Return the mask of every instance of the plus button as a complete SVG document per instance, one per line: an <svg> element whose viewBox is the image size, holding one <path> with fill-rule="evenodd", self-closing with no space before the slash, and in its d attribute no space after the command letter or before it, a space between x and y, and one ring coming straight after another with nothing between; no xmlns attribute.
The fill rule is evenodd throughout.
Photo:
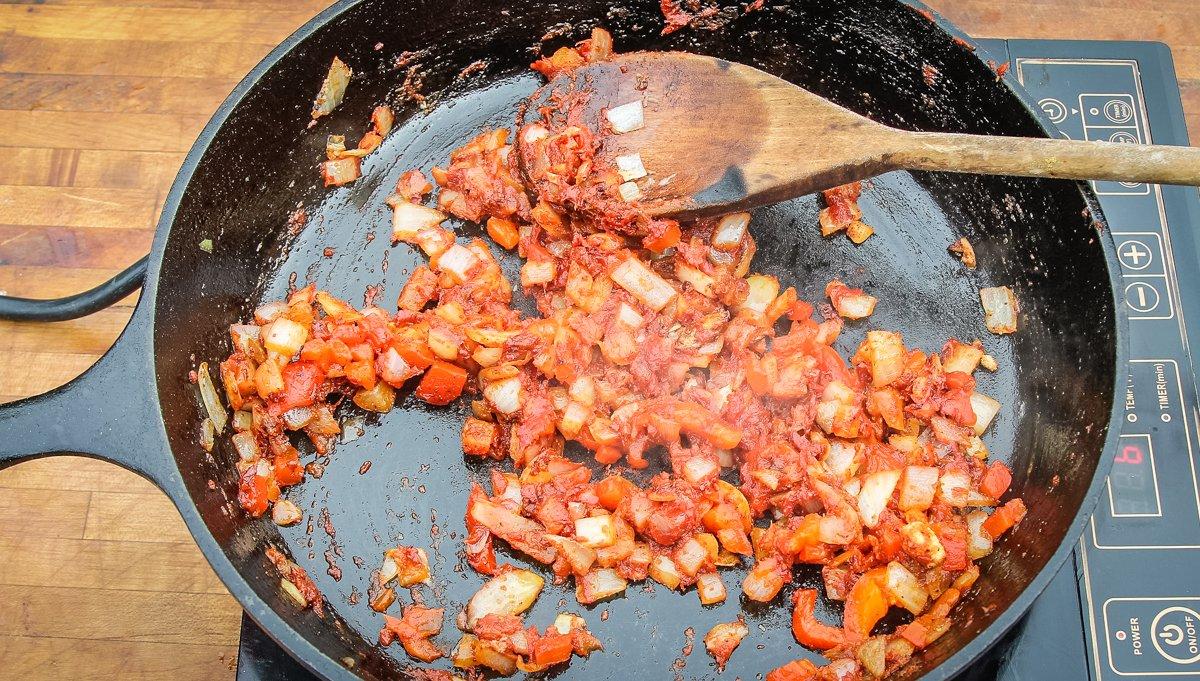
<svg viewBox="0 0 1200 681"><path fill-rule="evenodd" d="M1132 270L1141 270L1149 266L1152 260L1151 250L1142 243L1135 240L1124 242L1118 252L1119 257L1123 265Z"/></svg>

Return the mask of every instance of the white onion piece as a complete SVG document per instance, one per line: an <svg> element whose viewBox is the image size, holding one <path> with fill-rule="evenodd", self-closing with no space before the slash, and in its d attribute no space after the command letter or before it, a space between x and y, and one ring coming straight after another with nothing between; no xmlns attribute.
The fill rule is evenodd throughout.
<svg viewBox="0 0 1200 681"><path fill-rule="evenodd" d="M900 563L893 561L886 568L885 588L892 602L905 608L915 615L919 615L924 610L929 598L929 594L914 574Z"/></svg>
<svg viewBox="0 0 1200 681"><path fill-rule="evenodd" d="M308 339L309 334L308 329L296 322L286 318L280 317L273 322L265 329L263 342L266 349L277 354L282 357L290 359L299 351Z"/></svg>
<svg viewBox="0 0 1200 681"><path fill-rule="evenodd" d="M935 467L919 466L909 466L905 468L900 486L899 501L899 507L902 511L927 509L932 505L936 493L939 474L939 469Z"/></svg>
<svg viewBox="0 0 1200 681"><path fill-rule="evenodd" d="M987 555L993 550L993 538L982 529L982 524L988 517L988 513L981 511L973 511L966 516L966 522L968 533L967 556L974 561Z"/></svg>
<svg viewBox="0 0 1200 681"><path fill-rule="evenodd" d="M460 283L467 281L471 270L479 261L476 255L466 247L456 243L443 253L438 260L438 269L449 273Z"/></svg>
<svg viewBox="0 0 1200 681"><path fill-rule="evenodd" d="M698 484L705 480L716 477L719 473L720 467L718 463L697 456L690 459L683 465L683 477L693 484Z"/></svg>
<svg viewBox="0 0 1200 681"><path fill-rule="evenodd" d="M256 323L260 325L265 325L279 318L283 313L287 311L287 304L283 301L271 301L260 306L255 310L254 315Z"/></svg>
<svg viewBox="0 0 1200 681"><path fill-rule="evenodd" d="M648 174L642 161L640 154L634 153L635 154L617 156L615 160L618 173L624 181L634 181L646 176Z"/></svg>
<svg viewBox="0 0 1200 681"><path fill-rule="evenodd" d="M342 432L341 443L347 443L352 442L362 437L365 433L365 419L360 416L353 416L346 419L342 425Z"/></svg>
<svg viewBox="0 0 1200 681"><path fill-rule="evenodd" d="M649 576L656 581L670 589L674 589L678 588L682 580L682 576L673 560L669 557L664 555L658 554L652 558L648 571Z"/></svg>
<svg viewBox="0 0 1200 681"><path fill-rule="evenodd" d="M398 576L398 567L394 560L389 556L385 555L378 574L380 583L385 585L394 579Z"/></svg>
<svg viewBox="0 0 1200 681"><path fill-rule="evenodd" d="M303 513L295 503L285 499L281 499L276 501L272 509L272 519L274 523L280 526L287 526L294 525L300 522L303 517Z"/></svg>
<svg viewBox="0 0 1200 681"><path fill-rule="evenodd" d="M228 416L212 380L207 362L202 362L199 366L197 373L197 380L203 404L212 422L214 433L221 434L228 420Z"/></svg>
<svg viewBox="0 0 1200 681"><path fill-rule="evenodd" d="M881 513L885 509L900 478L900 470L887 470L864 476L861 490L858 494L858 508L863 523L866 527L873 528L879 523Z"/></svg>
<svg viewBox="0 0 1200 681"><path fill-rule="evenodd" d="M877 303L877 299L870 295L864 293L860 295L845 295L839 298L835 306L836 310L840 316L846 319L856 320L865 318L871 315Z"/></svg>
<svg viewBox="0 0 1200 681"><path fill-rule="evenodd" d="M713 277L702 271L683 262L677 262L675 266L676 277L682 282L690 284L699 293L712 299L715 295L713 288L715 281Z"/></svg>
<svg viewBox="0 0 1200 681"><path fill-rule="evenodd" d="M631 202L639 199L642 195L641 190L636 183L629 181L621 184L618 188L618 192L621 198L626 202Z"/></svg>
<svg viewBox="0 0 1200 681"><path fill-rule="evenodd" d="M980 298L985 314L985 324L989 331L998 334L1008 334L1017 331L1017 316L1018 305L1013 291L1007 286L980 289Z"/></svg>
<svg viewBox="0 0 1200 681"><path fill-rule="evenodd" d="M601 548L612 546L616 541L616 527L613 516L608 515L593 517L586 517L575 520L574 524L576 541L589 548Z"/></svg>
<svg viewBox="0 0 1200 681"><path fill-rule="evenodd" d="M576 594L580 603L589 604L616 594L625 591L628 585L627 581L615 570L610 568L598 568L587 573L580 581L577 587Z"/></svg>
<svg viewBox="0 0 1200 681"><path fill-rule="evenodd" d="M513 377L488 384L484 389L484 396L496 411L508 415L515 414L521 407L521 384L519 378Z"/></svg>
<svg viewBox="0 0 1200 681"><path fill-rule="evenodd" d="M552 260L532 260L526 262L521 269L520 276L521 284L526 287L547 284L553 281L556 275L556 263Z"/></svg>
<svg viewBox="0 0 1200 681"><path fill-rule="evenodd" d="M775 300L779 293L779 282L775 277L767 275L750 275L746 280L749 290L746 298L742 303L739 309L752 311L759 314L763 314L769 304Z"/></svg>
<svg viewBox="0 0 1200 681"><path fill-rule="evenodd" d="M311 422L314 417L314 413L312 409L308 407L296 407L284 413L282 418L288 430L298 430L303 428Z"/></svg>
<svg viewBox="0 0 1200 681"><path fill-rule="evenodd" d="M559 423L559 429L562 434L569 438L574 438L582 429L591 413L589 408L572 400L563 411L563 415Z"/></svg>
<svg viewBox="0 0 1200 681"><path fill-rule="evenodd" d="M966 473L955 471L950 471L943 474L939 482L939 493L943 502L952 507L961 508L967 506L967 499L970 488L970 478Z"/></svg>
<svg viewBox="0 0 1200 681"><path fill-rule="evenodd" d="M839 441L835 441L830 444L828 452L823 459L823 463L828 473L837 479L844 480L854 476L857 467L855 461L858 449L852 445Z"/></svg>
<svg viewBox="0 0 1200 681"><path fill-rule="evenodd" d="M636 100L606 110L605 116L614 132L620 134L634 131L644 127L644 108L641 100Z"/></svg>
<svg viewBox="0 0 1200 681"><path fill-rule="evenodd" d="M211 419L206 417L201 423L200 439L200 443L203 449L207 452L211 452L215 444L215 433L213 424Z"/></svg>
<svg viewBox="0 0 1200 681"><path fill-rule="evenodd" d="M420 230L437 226L447 219L447 215L440 211L406 201L400 201L394 208L392 223L392 241L410 241L416 239Z"/></svg>
<svg viewBox="0 0 1200 681"><path fill-rule="evenodd" d="M521 569L513 569L496 576L484 584L469 600L466 610L468 628L473 629L481 618L489 614L506 615L518 615L528 609L532 605L543 588L544 578L530 571Z"/></svg>
<svg viewBox="0 0 1200 681"><path fill-rule="evenodd" d="M645 321L643 316L627 303L622 302L619 306L616 317L619 322L633 329L640 328Z"/></svg>
<svg viewBox="0 0 1200 681"><path fill-rule="evenodd" d="M611 275L612 280L637 298L653 311L658 312L676 295L676 291L667 281L651 270L643 263L636 258L630 257L615 267Z"/></svg>
<svg viewBox="0 0 1200 681"><path fill-rule="evenodd" d="M673 558L675 564L684 575L695 576L708 560L709 556L707 547L693 536L684 541L675 552Z"/></svg>
<svg viewBox="0 0 1200 681"><path fill-rule="evenodd" d="M1000 409L1000 403L991 397L975 392L970 397L971 406L976 418L974 426L974 431L977 435L981 435L985 432Z"/></svg>
<svg viewBox="0 0 1200 681"><path fill-rule="evenodd" d="M736 463L735 457L733 451L726 449L717 449L716 453L718 457L718 462L722 468L732 468Z"/></svg>
<svg viewBox="0 0 1200 681"><path fill-rule="evenodd" d="M712 239L713 248L724 251L732 251L741 245L747 231L751 215L747 211L723 216L718 224Z"/></svg>
<svg viewBox="0 0 1200 681"><path fill-rule="evenodd" d="M249 431L236 433L231 439L241 461L250 462L259 458L259 448L255 436Z"/></svg>

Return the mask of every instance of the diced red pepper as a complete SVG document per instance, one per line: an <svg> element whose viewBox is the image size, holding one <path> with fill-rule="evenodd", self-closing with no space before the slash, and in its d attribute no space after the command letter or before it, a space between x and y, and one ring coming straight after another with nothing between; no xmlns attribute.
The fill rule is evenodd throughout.
<svg viewBox="0 0 1200 681"><path fill-rule="evenodd" d="M1003 462L995 461L986 470L980 482L980 492L987 496L997 500L1008 490L1012 481L1012 475L1010 470Z"/></svg>
<svg viewBox="0 0 1200 681"><path fill-rule="evenodd" d="M983 522L982 528L995 540L1026 516L1026 507L1021 499L1012 499L1003 506L996 509L988 519Z"/></svg>
<svg viewBox="0 0 1200 681"><path fill-rule="evenodd" d="M818 595L817 591L812 589L800 589L793 594L793 602L792 627L795 638L802 645L820 650L825 650L844 644L846 640L846 634L842 629L822 623L815 618L815 607Z"/></svg>
<svg viewBox="0 0 1200 681"><path fill-rule="evenodd" d="M557 634L539 637L532 645L532 656L535 664L546 666L557 664L568 661L573 653L572 638L571 634Z"/></svg>
<svg viewBox="0 0 1200 681"><path fill-rule="evenodd" d="M294 408L310 406L316 402L319 396L319 390L325 379L325 373L316 362L300 360L288 364L281 369L284 388L271 404L272 411L276 413L282 413Z"/></svg>
<svg viewBox="0 0 1200 681"><path fill-rule="evenodd" d="M441 360L435 360L422 379L415 392L416 396L433 405L444 405L448 404L461 395L467 381L467 373L465 369Z"/></svg>
<svg viewBox="0 0 1200 681"><path fill-rule="evenodd" d="M275 480L280 485L286 486L297 484L304 479L304 469L299 460L299 453L295 448L289 446L286 450L276 455L274 461Z"/></svg>
<svg viewBox="0 0 1200 681"><path fill-rule="evenodd" d="M644 247L656 253L660 253L679 244L682 234L678 222L671 220L665 220L660 228L661 230L657 235L653 236L648 235L643 240Z"/></svg>

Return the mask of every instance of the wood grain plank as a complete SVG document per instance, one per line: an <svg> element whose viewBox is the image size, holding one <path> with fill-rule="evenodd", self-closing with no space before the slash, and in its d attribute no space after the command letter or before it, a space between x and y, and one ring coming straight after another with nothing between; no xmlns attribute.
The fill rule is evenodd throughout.
<svg viewBox="0 0 1200 681"><path fill-rule="evenodd" d="M82 540L92 492L55 489L5 489L0 495L0 536L11 537L69 538Z"/></svg>
<svg viewBox="0 0 1200 681"><path fill-rule="evenodd" d="M9 34L0 43L0 72L32 74L70 74L104 76L182 77L240 79L256 65L274 45L241 43L209 43L192 40L170 42L150 40L143 36L132 40L83 40L52 38L37 38ZM287 33L280 32L280 41Z"/></svg>
<svg viewBox="0 0 1200 681"><path fill-rule="evenodd" d="M27 266L93 267L114 263L131 264L148 252L154 231L147 229L126 229L0 224L0 264Z"/></svg>
<svg viewBox="0 0 1200 681"><path fill-rule="evenodd" d="M191 543L191 536L177 511L166 496L156 491L148 493L133 493L98 491L93 493L87 516L83 537L87 539L133 541L153 543Z"/></svg>
<svg viewBox="0 0 1200 681"><path fill-rule="evenodd" d="M129 304L99 312L85 320L74 320L66 322L39 324L0 322L0 352L35 352L49 348L62 352L98 357L110 348L129 320L132 310Z"/></svg>
<svg viewBox="0 0 1200 681"><path fill-rule="evenodd" d="M59 539L46 539L32 536L12 537L0 536L0 584L15 586L61 587L173 593L228 594L225 588L190 540L186 544Z"/></svg>
<svg viewBox="0 0 1200 681"><path fill-rule="evenodd" d="M238 631L227 624L240 618L240 609L232 597L222 594L163 593L143 591L0 585L0 601L9 605L14 616L0 617L0 636L20 636L182 644L235 645Z"/></svg>
<svg viewBox="0 0 1200 681"><path fill-rule="evenodd" d="M19 36L62 39L127 41L132 40L204 42L217 44L232 43L254 43L273 46L284 36L300 26L311 16L311 12L301 11L262 12L244 9L225 9L98 6L88 7L35 5L0 5L0 31Z"/></svg>
<svg viewBox="0 0 1200 681"><path fill-rule="evenodd" d="M38 351L0 353L0 376L4 377L4 389L6 394L27 395L39 394L60 386L77 376L94 363L99 355L76 353L64 353L49 349Z"/></svg>
<svg viewBox="0 0 1200 681"><path fill-rule="evenodd" d="M198 78L37 74L0 74L0 99L6 109L79 112L164 113L210 115L232 90L238 80L230 78Z"/></svg>
<svg viewBox="0 0 1200 681"><path fill-rule="evenodd" d="M153 228L158 215L160 198L157 192L138 189L119 189L72 187L68 189L39 186L0 186L0 224L15 226L55 225L61 227L113 228L125 230Z"/></svg>
<svg viewBox="0 0 1200 681"><path fill-rule="evenodd" d="M234 645L161 644L156 643L19 636L0 636L0 666L10 678L37 681L60 681L65 678L80 681L110 681L115 678L127 681L234 678L237 649Z"/></svg>
<svg viewBox="0 0 1200 681"><path fill-rule="evenodd" d="M60 297L91 288L109 279L124 269L115 267L81 268L67 268L55 266L43 267L34 266L28 267L9 265L0 267L0 294L28 297ZM33 329L50 327L57 328L69 328L62 324L56 325L36 325L27 324L8 329L9 334L21 328ZM138 297L136 293L114 304L118 308L131 308ZM3 343L5 333L0 333L0 343Z"/></svg>
<svg viewBox="0 0 1200 681"><path fill-rule="evenodd" d="M105 491L151 494L159 493L154 485L140 476L108 462L81 456L56 456L25 462L0 472L0 488L11 489L42 490Z"/></svg>
<svg viewBox="0 0 1200 681"><path fill-rule="evenodd" d="M186 152L208 120L208 116L197 115L32 111L4 111L3 116L4 125L0 125L0 146L25 146L35 139L39 146L51 148Z"/></svg>

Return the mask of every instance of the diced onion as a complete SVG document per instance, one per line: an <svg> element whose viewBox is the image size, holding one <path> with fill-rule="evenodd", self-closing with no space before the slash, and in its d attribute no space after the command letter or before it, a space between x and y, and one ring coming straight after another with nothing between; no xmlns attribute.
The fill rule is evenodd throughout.
<svg viewBox="0 0 1200 681"><path fill-rule="evenodd" d="M212 422L214 433L219 434L223 431L228 419L228 415L213 382L207 362L203 362L198 366L197 381L203 404Z"/></svg>
<svg viewBox="0 0 1200 681"><path fill-rule="evenodd" d="M967 506L967 498L970 487L970 478L966 473L955 471L944 472L939 481L939 493L943 502L950 506L959 508Z"/></svg>
<svg viewBox="0 0 1200 681"><path fill-rule="evenodd" d="M761 314L765 312L768 306L779 295L779 283L777 278L767 275L751 275L745 279L749 287L748 295L741 305L741 309L748 310Z"/></svg>
<svg viewBox="0 0 1200 681"><path fill-rule="evenodd" d="M616 570L609 568L596 568L589 572L580 579L576 592L577 598L581 604L589 604L622 592L626 590L628 583Z"/></svg>
<svg viewBox="0 0 1200 681"><path fill-rule="evenodd" d="M887 565L884 587L892 602L905 608L915 615L919 615L924 610L929 598L929 594L922 586L919 580L913 573L898 562L893 561Z"/></svg>
<svg viewBox="0 0 1200 681"><path fill-rule="evenodd" d="M207 452L211 452L215 444L215 430L211 419L207 417L201 421L200 443L203 449Z"/></svg>
<svg viewBox="0 0 1200 681"><path fill-rule="evenodd" d="M410 242L415 240L420 230L438 226L447 219L447 215L440 211L406 201L400 201L394 208L392 223L392 241L403 241Z"/></svg>
<svg viewBox="0 0 1200 681"><path fill-rule="evenodd" d="M681 261L678 261L675 266L675 272L678 279L682 282L690 284L699 293L710 298L714 297L713 287L715 283L714 277L696 268Z"/></svg>
<svg viewBox="0 0 1200 681"><path fill-rule="evenodd" d="M984 288L980 290L980 298L985 314L985 324L989 331L998 334L1005 334L1014 333L1017 329L1017 315L1018 305L1013 291L1007 286Z"/></svg>
<svg viewBox="0 0 1200 681"><path fill-rule="evenodd" d="M619 305L616 316L618 321L627 326L634 329L640 328L644 322L644 317L631 306L624 302Z"/></svg>
<svg viewBox="0 0 1200 681"><path fill-rule="evenodd" d="M556 263L552 260L529 260L521 267L520 278L522 286L529 287L551 283L554 279L556 275Z"/></svg>
<svg viewBox="0 0 1200 681"><path fill-rule="evenodd" d="M449 273L461 284L468 280L470 271L480 262L476 255L469 249L459 244L454 244L441 255L438 260L438 270Z"/></svg>
<svg viewBox="0 0 1200 681"><path fill-rule="evenodd" d="M718 463L698 456L694 456L685 462L682 473L684 478L694 484L698 484L704 481L718 476L720 471L720 467Z"/></svg>
<svg viewBox="0 0 1200 681"><path fill-rule="evenodd" d="M259 448L255 436L250 431L243 431L235 434L231 439L241 461L249 462L259 459Z"/></svg>
<svg viewBox="0 0 1200 681"><path fill-rule="evenodd" d="M631 256L615 267L611 275L614 282L633 295L653 311L658 312L676 295L676 290L663 278L651 270L643 262Z"/></svg>
<svg viewBox="0 0 1200 681"><path fill-rule="evenodd" d="M580 403L571 401L563 411L563 415L559 423L559 429L565 437L574 438L582 429L585 424L587 419L591 414L591 410Z"/></svg>
<svg viewBox="0 0 1200 681"><path fill-rule="evenodd" d="M981 435L985 432L1000 409L1000 403L991 397L975 392L970 397L971 406L976 418L974 426L974 431L977 435Z"/></svg>
<svg viewBox="0 0 1200 681"><path fill-rule="evenodd" d="M618 186L618 192L621 198L626 202L631 202L639 199L642 195L641 190L635 182L627 181Z"/></svg>
<svg viewBox="0 0 1200 681"><path fill-rule="evenodd" d="M616 541L616 528L613 516L608 515L593 517L586 517L578 519L574 522L576 540L583 545L592 548L601 548L612 546Z"/></svg>
<svg viewBox="0 0 1200 681"><path fill-rule="evenodd" d="M234 412L232 419L232 426L235 431L239 432L248 431L252 428L253 422L253 416L251 412L246 410L239 410Z"/></svg>
<svg viewBox="0 0 1200 681"><path fill-rule="evenodd" d="M256 308L254 312L255 322L260 325L266 325L283 315L288 309L287 304L283 301L272 301Z"/></svg>
<svg viewBox="0 0 1200 681"><path fill-rule="evenodd" d="M316 119L329 114L341 103L353 72L351 68L335 56L313 104L312 118Z"/></svg>
<svg viewBox="0 0 1200 681"><path fill-rule="evenodd" d="M675 552L673 558L675 564L682 573L690 577L694 577L709 559L708 549L694 536L684 541Z"/></svg>
<svg viewBox="0 0 1200 681"><path fill-rule="evenodd" d="M835 304L836 310L841 317L854 320L866 318L872 314L878 300L873 296L864 293L856 295L844 295L838 298Z"/></svg>
<svg viewBox="0 0 1200 681"><path fill-rule="evenodd" d="M715 572L707 572L699 575L696 582L697 592L700 600L703 605L711 605L725 601L727 596L727 591L719 573Z"/></svg>
<svg viewBox="0 0 1200 681"><path fill-rule="evenodd" d="M308 339L309 334L308 329L298 323L287 318L281 317L270 324L265 330L263 342L267 350L277 353L280 357L291 358L297 353Z"/></svg>
<svg viewBox="0 0 1200 681"><path fill-rule="evenodd" d="M936 493L939 471L937 467L917 466L907 466L904 471L901 482L899 497L899 507L901 511L916 510L927 510L932 504Z"/></svg>
<svg viewBox="0 0 1200 681"><path fill-rule="evenodd" d="M287 429L292 430L298 430L303 428L311 422L314 417L314 413L312 409L308 407L298 407L287 411L283 414L282 418Z"/></svg>
<svg viewBox="0 0 1200 681"><path fill-rule="evenodd" d="M276 501L272 509L272 519L275 524L281 526L288 526L297 524L302 520L303 514L299 507L294 503L289 500L283 499Z"/></svg>
<svg viewBox="0 0 1200 681"><path fill-rule="evenodd" d="M670 589L677 589L681 583L682 577L675 563L670 557L660 554L654 556L651 561L648 571L649 576L663 585Z"/></svg>
<svg viewBox="0 0 1200 681"><path fill-rule="evenodd" d="M993 540L989 533L982 529L982 524L988 519L988 513L981 511L973 511L966 516L966 522L968 533L967 555L970 559L975 560L990 554L993 548Z"/></svg>
<svg viewBox="0 0 1200 681"><path fill-rule="evenodd" d="M838 479L844 480L854 475L857 467L856 462L857 448L852 445L839 441L835 441L830 444L828 452L823 459L823 463L828 473Z"/></svg>
<svg viewBox="0 0 1200 681"><path fill-rule="evenodd" d="M903 374L907 354L904 347L902 338L898 333L886 331L873 330L868 332L864 345L859 352L866 350L865 354L869 360L872 377L872 384L876 387L880 387L890 384Z"/></svg>
<svg viewBox="0 0 1200 681"><path fill-rule="evenodd" d="M536 573L521 569L512 569L490 579L469 600L466 610L468 628L473 629L481 618L489 614L506 615L518 615L531 607L543 588L544 579Z"/></svg>
<svg viewBox="0 0 1200 681"><path fill-rule="evenodd" d="M308 604L307 600L297 586L285 577L280 584L282 592L296 605L301 608L307 608Z"/></svg>
<svg viewBox="0 0 1200 681"><path fill-rule="evenodd" d="M713 247L722 251L734 251L741 245L747 231L751 215L745 211L724 216L719 222L712 238Z"/></svg>
<svg viewBox="0 0 1200 681"><path fill-rule="evenodd" d="M508 415L516 413L521 408L521 384L519 378L513 377L488 384L484 389L484 396L496 411Z"/></svg>
<svg viewBox="0 0 1200 681"><path fill-rule="evenodd" d="M648 174L643 164L640 154L634 153L635 154L617 156L615 160L618 173L624 181L634 181L646 176Z"/></svg>
<svg viewBox="0 0 1200 681"><path fill-rule="evenodd" d="M644 112L642 100L636 100L606 110L605 116L614 132L620 134L634 131L644 127Z"/></svg>
<svg viewBox="0 0 1200 681"><path fill-rule="evenodd" d="M879 522L881 514L886 507L900 478L900 470L889 470L878 472L865 476L862 483L862 488L858 495L858 508L863 524L869 528L874 528Z"/></svg>

